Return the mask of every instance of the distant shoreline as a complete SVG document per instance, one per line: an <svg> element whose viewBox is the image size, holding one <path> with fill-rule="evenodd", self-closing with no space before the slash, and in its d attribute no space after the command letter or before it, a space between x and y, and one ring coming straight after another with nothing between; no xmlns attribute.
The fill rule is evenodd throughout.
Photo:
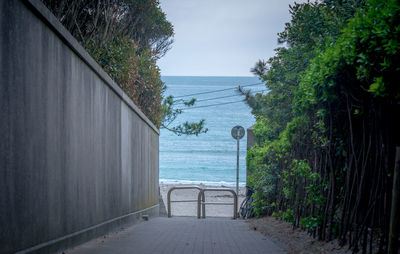
<svg viewBox="0 0 400 254"><path fill-rule="evenodd" d="M228 77L239 78L254 78L252 77L257 78L253 75L245 76L217 76L209 75L205 76L193 75L161 75L161 77L209 77L216 78L220 77L224 78Z"/></svg>
<svg viewBox="0 0 400 254"><path fill-rule="evenodd" d="M191 184L196 185L217 186L221 186L234 187L236 186L236 182L215 181L206 181L190 180L186 180L166 179L159 179L159 184L162 185L175 185L173 184L180 185L187 185ZM239 186L241 187L245 187L246 186L246 182L239 182Z"/></svg>

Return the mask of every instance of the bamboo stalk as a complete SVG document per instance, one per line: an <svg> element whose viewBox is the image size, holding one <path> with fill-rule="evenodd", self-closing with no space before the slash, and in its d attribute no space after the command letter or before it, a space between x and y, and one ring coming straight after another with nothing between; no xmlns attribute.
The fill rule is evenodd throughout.
<svg viewBox="0 0 400 254"><path fill-rule="evenodd" d="M399 216L400 214L400 145L396 149L396 156L394 172L393 178L392 201L391 213L390 226L389 237L388 254L398 254L398 241L400 230Z"/></svg>

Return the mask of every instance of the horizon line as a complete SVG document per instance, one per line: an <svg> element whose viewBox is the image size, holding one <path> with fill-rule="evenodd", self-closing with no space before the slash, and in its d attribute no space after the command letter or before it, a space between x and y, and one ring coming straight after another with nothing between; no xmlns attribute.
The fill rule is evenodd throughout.
<svg viewBox="0 0 400 254"><path fill-rule="evenodd" d="M236 76L220 75L159 75L162 77L253 77L257 78L257 76Z"/></svg>

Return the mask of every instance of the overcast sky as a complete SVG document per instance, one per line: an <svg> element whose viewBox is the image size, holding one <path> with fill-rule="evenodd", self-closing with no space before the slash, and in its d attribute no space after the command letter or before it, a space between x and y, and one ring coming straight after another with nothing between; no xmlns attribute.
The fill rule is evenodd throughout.
<svg viewBox="0 0 400 254"><path fill-rule="evenodd" d="M293 0L175 0L160 0L161 7L166 14L169 21L173 24L175 33L172 49L158 62L162 75L191 76L252 76L250 70L258 59L267 59L274 54L274 50L277 46L277 33L283 30L285 22L289 21L289 11L288 6L294 2Z"/></svg>

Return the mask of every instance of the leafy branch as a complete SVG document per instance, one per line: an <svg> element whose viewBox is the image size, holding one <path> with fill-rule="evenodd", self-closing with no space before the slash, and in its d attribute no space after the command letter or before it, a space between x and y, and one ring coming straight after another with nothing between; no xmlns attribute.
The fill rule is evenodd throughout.
<svg viewBox="0 0 400 254"><path fill-rule="evenodd" d="M179 136L184 135L195 135L197 136L202 133L206 133L208 130L208 128L205 128L205 120L203 119L198 122L189 122L187 121L181 124L174 126L170 125L176 120L178 116L185 111L181 109L174 108L174 104L178 101L174 101L174 96L169 96L164 99L162 106L162 118L161 127L170 131ZM178 100L183 102L184 107L190 107L194 105L197 99L193 98L187 101L183 100Z"/></svg>

